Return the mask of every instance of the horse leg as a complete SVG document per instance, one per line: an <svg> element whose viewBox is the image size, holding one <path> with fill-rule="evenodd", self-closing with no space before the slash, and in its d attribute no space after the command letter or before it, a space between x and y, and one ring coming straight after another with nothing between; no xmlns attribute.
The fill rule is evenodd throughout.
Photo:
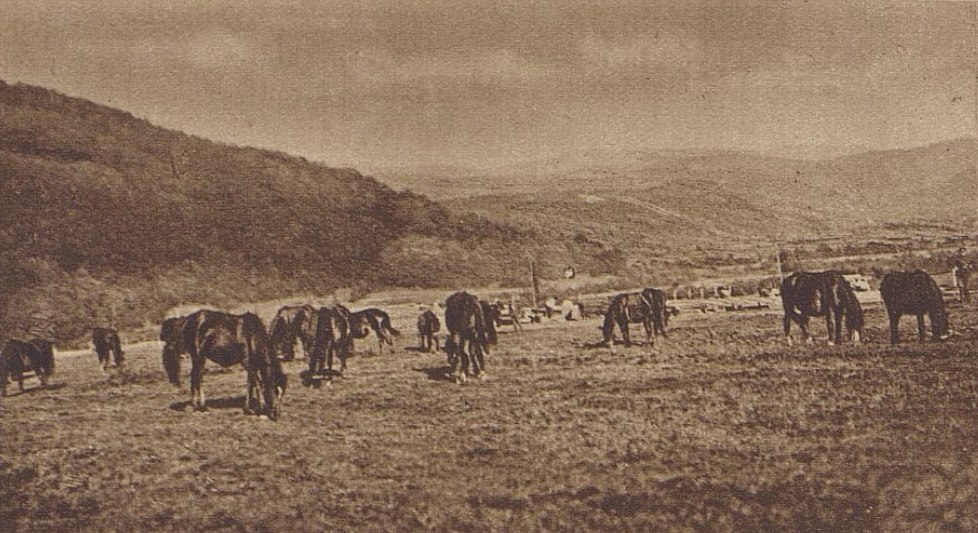
<svg viewBox="0 0 978 533"><path fill-rule="evenodd" d="M198 411L206 411L206 406L202 386L203 360L199 357L193 361L191 373L191 403L194 409Z"/></svg>
<svg viewBox="0 0 978 533"><path fill-rule="evenodd" d="M809 334L808 329L809 317L803 315L799 320L799 328L801 329L803 341L810 344L812 340Z"/></svg>
<svg viewBox="0 0 978 533"><path fill-rule="evenodd" d="M257 376L255 371L250 368L247 371L247 380L246 399L244 409L244 415L253 414L255 411L253 406L258 404L258 389Z"/></svg>
<svg viewBox="0 0 978 533"><path fill-rule="evenodd" d="M791 324L793 320L789 312L786 309L783 321L783 328L785 337L789 346L793 344L793 340L790 334Z"/></svg>
<svg viewBox="0 0 978 533"><path fill-rule="evenodd" d="M889 317L890 335L891 345L896 345L899 341L899 321L902 314L891 312L888 317Z"/></svg>
<svg viewBox="0 0 978 533"><path fill-rule="evenodd" d="M653 327L651 317L646 317L643 321L643 325L646 335L645 343L650 346L654 346L653 333Z"/></svg>
<svg viewBox="0 0 978 533"><path fill-rule="evenodd" d="M347 371L347 360L348 356L352 353L353 347L353 342L352 337L346 341L340 346L338 351L338 355L340 362L340 373Z"/></svg>
<svg viewBox="0 0 978 533"><path fill-rule="evenodd" d="M631 344L629 327L628 316L623 314L624 315L618 318L618 324L623 336L625 346L630 348Z"/></svg>
<svg viewBox="0 0 978 533"><path fill-rule="evenodd" d="M481 379L485 377L485 354L487 347L481 342L475 342L474 352L472 356L473 360L473 375L477 376Z"/></svg>
<svg viewBox="0 0 978 533"><path fill-rule="evenodd" d="M836 344L842 344L843 311L842 308L837 308L839 309L834 310L835 330L834 335Z"/></svg>
<svg viewBox="0 0 978 533"><path fill-rule="evenodd" d="M825 321L827 329L828 345L831 346L835 344L834 335L834 331L833 310L829 309L825 313Z"/></svg>
<svg viewBox="0 0 978 533"><path fill-rule="evenodd" d="M925 342L926 332L926 328L923 313L916 314L917 319L918 331L918 341L922 343Z"/></svg>

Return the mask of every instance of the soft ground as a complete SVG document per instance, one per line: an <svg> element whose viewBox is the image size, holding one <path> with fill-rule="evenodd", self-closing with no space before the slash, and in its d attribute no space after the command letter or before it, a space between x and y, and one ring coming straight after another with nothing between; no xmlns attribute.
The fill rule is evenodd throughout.
<svg viewBox="0 0 978 533"><path fill-rule="evenodd" d="M32 377L23 395L12 385L0 403L0 531L116 531L561 530L978 531L978 320L974 308L953 304L950 314L958 335L949 342L917 344L913 318L904 318L904 345L888 345L882 310L870 308L865 345L827 346L822 323L815 321L816 344L788 346L780 336L780 317L770 313L682 314L654 347L590 348L599 335L596 319L504 333L489 360L489 379L458 385L445 379L445 356L416 352L412 323L397 323L405 331L394 354L373 355L374 342L361 343L346 375L315 389L300 385L301 361L287 364L291 384L279 422L242 414L245 377L241 367L223 371L211 364L204 383L211 411L197 414L184 409L189 387L175 388L163 376L157 343L129 346L126 367L102 374L92 353L59 358L54 387L41 391Z"/></svg>

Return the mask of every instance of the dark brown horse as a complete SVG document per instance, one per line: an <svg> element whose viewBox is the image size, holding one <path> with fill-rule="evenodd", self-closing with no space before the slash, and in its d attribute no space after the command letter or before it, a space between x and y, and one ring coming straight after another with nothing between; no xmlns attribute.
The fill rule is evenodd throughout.
<svg viewBox="0 0 978 533"><path fill-rule="evenodd" d="M853 289L840 272L833 270L821 272L797 272L790 275L782 281L780 292L784 311L783 324L784 332L790 344L790 326L793 321L802 329L803 339L809 342L808 323L810 317L816 316L825 318L830 345L843 342L842 331L843 317L851 342L859 343L864 321L864 313Z"/></svg>
<svg viewBox="0 0 978 533"><path fill-rule="evenodd" d="M292 361L295 357L294 345L297 339L301 342L304 357L308 358L314 342L317 328L316 323L318 315L316 309L309 305L299 305L295 306L285 306L279 309L270 326L270 334L272 345L277 356L281 357L284 361Z"/></svg>
<svg viewBox="0 0 978 533"><path fill-rule="evenodd" d="M446 346L449 363L458 382L465 382L467 374L478 378L484 376L485 364L485 357L496 342L496 333L494 321L495 307L487 302L480 302L478 298L466 292L456 292L446 300L445 321L449 336Z"/></svg>
<svg viewBox="0 0 978 533"><path fill-rule="evenodd" d="M891 344L899 343L899 320L903 314L916 315L917 320L919 341L924 342L926 334L924 315L927 314L930 320L933 338L937 340L946 340L950 333L949 321L945 309L943 296L939 287L930 275L921 269L907 272L900 271L887 273L881 280L880 291L889 318Z"/></svg>
<svg viewBox="0 0 978 533"><path fill-rule="evenodd" d="M340 372L346 371L347 365L347 359L352 352L353 344L352 340L354 336L351 330L350 313L346 307L338 304L328 307L321 307L317 313L317 330L309 360L309 371L310 377L332 373L334 356L338 357L340 364ZM360 322L359 329L355 333L366 337L366 325Z"/></svg>
<svg viewBox="0 0 978 533"><path fill-rule="evenodd" d="M418 322L417 324L420 342L420 348L422 351L431 352L433 348L436 352L439 348L437 333L440 329L441 325L437 316L432 310L428 309L422 312L418 317Z"/></svg>
<svg viewBox="0 0 978 533"><path fill-rule="evenodd" d="M265 327L255 314L234 315L217 311L201 310L187 316L183 330L183 343L191 359L191 403L196 410L205 411L206 407L202 384L203 371L207 358L225 367L240 363L247 371L247 389L245 413L264 412L271 419L277 419L279 412L279 403L285 392L287 381L280 362L273 354ZM164 366L171 383L180 386L180 362L179 351L175 350L164 350Z"/></svg>
<svg viewBox="0 0 978 533"><path fill-rule="evenodd" d="M23 392L24 373L33 371L40 382L42 388L47 386L48 380L54 371L54 362L53 345L50 341L35 339L28 342L17 340L9 340L0 351L0 396L6 396L6 386L9 379L13 379L18 382L19 390Z"/></svg>
<svg viewBox="0 0 978 533"><path fill-rule="evenodd" d="M625 346L631 346L629 327L630 323L642 323L646 333L646 344L654 345L654 335L667 336L666 329L668 322L668 317L665 292L654 288L647 288L638 293L622 293L613 297L605 314L602 330L605 344L614 346L614 331L616 324L621 332Z"/></svg>
<svg viewBox="0 0 978 533"><path fill-rule="evenodd" d="M111 352L113 362L116 367L122 366L124 359L124 353L122 350L119 335L115 329L97 327L93 329L92 343L102 370L106 370L110 361L110 354Z"/></svg>
<svg viewBox="0 0 978 533"><path fill-rule="evenodd" d="M349 318L351 331L354 339L358 339L365 338L372 329L378 339L379 349L379 354L383 355L383 347L385 343L393 347L393 338L400 336L400 332L392 326L390 316L385 311L375 308L370 308L350 313Z"/></svg>

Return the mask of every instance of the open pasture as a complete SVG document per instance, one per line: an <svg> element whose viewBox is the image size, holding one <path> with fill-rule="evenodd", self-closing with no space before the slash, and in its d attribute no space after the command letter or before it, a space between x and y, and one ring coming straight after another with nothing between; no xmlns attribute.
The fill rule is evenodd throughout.
<svg viewBox="0 0 978 533"><path fill-rule="evenodd" d="M305 362L288 363L289 389L279 422L242 414L245 376L240 366L223 372L210 363L203 385L211 410L196 414L185 408L190 387L173 388L162 373L159 346L151 343L127 347L127 369L101 374L94 354L58 358L54 381L64 386L0 398L0 531L133 531L546 530L978 531L978 320L974 308L952 305L949 312L958 336L948 342L890 346L882 310L871 308L863 346L826 346L822 321L812 320L817 344L788 346L781 336L781 319L773 313L682 315L656 347L587 348L600 337L596 319L504 334L488 361L488 379L459 385L445 379L445 355L418 353L412 323L395 323L404 332L394 354L354 356L346 376L316 388L302 386L298 376ZM904 340L916 339L914 319L903 318ZM357 344L360 351L375 347L370 341Z"/></svg>

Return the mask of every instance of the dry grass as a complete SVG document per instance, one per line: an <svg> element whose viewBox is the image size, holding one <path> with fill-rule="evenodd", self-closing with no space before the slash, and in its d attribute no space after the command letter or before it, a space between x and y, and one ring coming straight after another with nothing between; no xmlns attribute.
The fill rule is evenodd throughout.
<svg viewBox="0 0 978 533"><path fill-rule="evenodd" d="M653 348L586 349L598 336L595 320L505 335L489 361L489 379L460 386L443 379L444 357L405 349L415 341L408 333L394 355L354 357L347 376L317 389L299 385L300 363L290 363L291 388L279 423L241 414L245 378L242 369L206 374L209 413L182 411L190 392L167 384L156 349L145 345L126 351L130 367L107 376L99 372L94 355L60 359L56 377L63 387L0 398L0 531L122 531L559 530L975 531L978 527L978 424L978 343L974 309L954 308L952 317L961 336L951 343L887 346L881 311L872 310L867 346L787 346L778 336L779 318L765 314L680 318L669 339Z"/></svg>

